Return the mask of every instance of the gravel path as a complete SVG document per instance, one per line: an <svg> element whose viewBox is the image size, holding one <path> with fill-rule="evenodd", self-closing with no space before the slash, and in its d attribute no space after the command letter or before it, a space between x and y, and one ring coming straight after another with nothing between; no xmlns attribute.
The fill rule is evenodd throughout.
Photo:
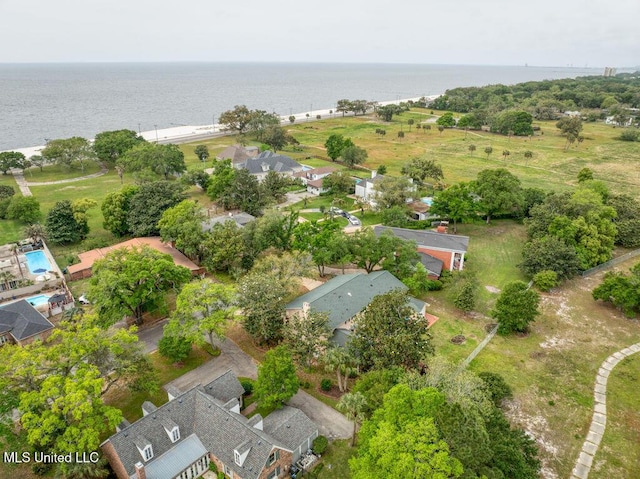
<svg viewBox="0 0 640 479"><path fill-rule="evenodd" d="M600 443L605 432L606 424L606 390L608 378L614 367L621 361L627 357L636 353L640 352L640 342L610 355L601 365L596 377L596 382L594 390L594 396L595 402L593 418L585 441L575 466L572 472L571 479L587 479Z"/></svg>

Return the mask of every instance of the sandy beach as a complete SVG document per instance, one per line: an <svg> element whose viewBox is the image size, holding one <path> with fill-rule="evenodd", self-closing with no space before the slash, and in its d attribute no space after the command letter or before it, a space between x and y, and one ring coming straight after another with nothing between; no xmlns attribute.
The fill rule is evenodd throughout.
<svg viewBox="0 0 640 479"><path fill-rule="evenodd" d="M171 143L183 143L228 134L219 123L214 125L188 125L140 132L140 135L146 140L150 142L157 142L162 144ZM340 114L331 109L320 109L306 112L293 114L297 122L316 121L319 114L322 119L330 118ZM35 146L15 149L9 151L15 151L20 152L28 158L34 155L38 155L46 145ZM398 104L402 102L417 101L421 97L378 102L382 106L392 104ZM289 115L281 115L281 121L283 125L290 124ZM431 95L426 97L429 100L433 100L440 95ZM344 116L352 115L351 112Z"/></svg>

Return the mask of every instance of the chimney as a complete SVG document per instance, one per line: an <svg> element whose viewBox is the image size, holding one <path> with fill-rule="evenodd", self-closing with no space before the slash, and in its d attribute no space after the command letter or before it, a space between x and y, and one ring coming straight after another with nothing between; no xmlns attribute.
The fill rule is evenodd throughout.
<svg viewBox="0 0 640 479"><path fill-rule="evenodd" d="M378 171L374 170L372 171L371 172L371 178L375 178L377 176L377 172Z"/></svg>
<svg viewBox="0 0 640 479"><path fill-rule="evenodd" d="M135 464L135 477L138 479L146 479L146 473L144 465L139 462Z"/></svg>
<svg viewBox="0 0 640 479"><path fill-rule="evenodd" d="M268 172L270 168L270 167L268 163L263 162L262 164L261 162L261 167L263 172Z"/></svg>

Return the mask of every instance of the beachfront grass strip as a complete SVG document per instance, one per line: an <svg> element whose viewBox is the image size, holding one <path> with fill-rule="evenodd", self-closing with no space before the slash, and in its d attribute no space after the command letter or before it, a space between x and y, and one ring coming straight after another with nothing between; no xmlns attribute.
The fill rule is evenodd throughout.
<svg viewBox="0 0 640 479"><path fill-rule="evenodd" d="M637 392L640 387L640 352L621 361L610 374L607 384L607 423L605 433L597 453L594 458L594 464L589 475L593 479L606 479L614 477L627 477L630 471L637 470L640 459L640 448L637 447L640 442L640 399Z"/></svg>
<svg viewBox="0 0 640 479"><path fill-rule="evenodd" d="M24 172L24 177L27 182L44 182L57 181L77 178L97 173L101 170L102 166L97 162L92 161L85 164L84 172L78 168L70 168L66 166L57 164L48 165L43 167L42 171L37 167L31 167Z"/></svg>

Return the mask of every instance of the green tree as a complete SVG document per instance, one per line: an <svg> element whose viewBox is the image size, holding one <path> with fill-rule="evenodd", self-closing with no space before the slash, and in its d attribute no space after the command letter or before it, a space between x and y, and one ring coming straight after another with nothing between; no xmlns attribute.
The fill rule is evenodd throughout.
<svg viewBox="0 0 640 479"><path fill-rule="evenodd" d="M388 369L373 369L359 376L355 384L352 389L352 393L360 393L365 397L366 403L364 410L364 418L370 418L376 410L380 409L383 405L383 400L384 396L389 390L400 382L404 372L403 368L397 367Z"/></svg>
<svg viewBox="0 0 640 479"><path fill-rule="evenodd" d="M480 130L483 124L483 120L482 120L481 116L475 113L470 113L462 116L459 120L457 125L459 128L475 130Z"/></svg>
<svg viewBox="0 0 640 479"><path fill-rule="evenodd" d="M186 198L183 185L179 183L164 181L158 181L141 185L129 201L129 210L127 216L127 224L132 235L137 237L152 236L157 236L160 232L158 224L164 212L168 209L177 205Z"/></svg>
<svg viewBox="0 0 640 479"><path fill-rule="evenodd" d="M8 219L17 220L23 223L29 224L37 222L41 217L40 204L34 197L30 196L25 197L21 196L12 196L8 204L6 215Z"/></svg>
<svg viewBox="0 0 640 479"><path fill-rule="evenodd" d="M493 148L490 146L486 147L485 146L484 152L487 156L487 160L488 160L493 151Z"/></svg>
<svg viewBox="0 0 640 479"><path fill-rule="evenodd" d="M323 178L323 187L329 190L332 195L348 194L353 186L354 182L348 173L341 171L336 171Z"/></svg>
<svg viewBox="0 0 640 479"><path fill-rule="evenodd" d="M491 124L491 131L506 135L510 132L518 136L528 136L533 135L533 129L532 124L533 118L531 114L523 111L505 111L495 116Z"/></svg>
<svg viewBox="0 0 640 479"><path fill-rule="evenodd" d="M175 332L175 326L169 322L163 329L163 335L158 344L158 350L160 354L175 363L179 363L188 358L192 350L192 343L186 336L182 335L179 331Z"/></svg>
<svg viewBox="0 0 640 479"><path fill-rule="evenodd" d="M337 409L345 414L349 420L353 421L353 430L350 444L352 448L355 444L357 427L365 411L366 405L366 399L362 394L358 392L347 393L342 396L336 407Z"/></svg>
<svg viewBox="0 0 640 479"><path fill-rule="evenodd" d="M25 160L25 156L19 152L10 151L6 152L0 152L0 171L2 171L3 175L7 175L9 170L12 168L18 168Z"/></svg>
<svg viewBox="0 0 640 479"><path fill-rule="evenodd" d="M420 187L424 186L424 180L427 178L431 178L437 182L444 178L442 167L433 160L427 159L423 157L414 158L402 167L401 173L406 176L413 179Z"/></svg>
<svg viewBox="0 0 640 479"><path fill-rule="evenodd" d="M376 186L375 199L378 209L382 210L396 206L405 206L412 196L415 190L415 186L411 184L408 178L404 177L397 177L385 176Z"/></svg>
<svg viewBox="0 0 640 479"><path fill-rule="evenodd" d="M134 131L126 129L110 131L101 132L97 134L93 143L93 149L100 160L107 163L115 164L120 157L129 150L138 144L146 141Z"/></svg>
<svg viewBox="0 0 640 479"><path fill-rule="evenodd" d="M284 327L284 338L295 361L303 367L309 368L319 351L325 351L329 344L328 338L332 335L328 325L329 316L328 313L311 311L305 314L294 314L288 318Z"/></svg>
<svg viewBox="0 0 640 479"><path fill-rule="evenodd" d="M459 309L466 313L471 312L475 307L477 299L478 285L476 278L465 278L460 286L454 299L454 305Z"/></svg>
<svg viewBox="0 0 640 479"><path fill-rule="evenodd" d="M286 198L286 194L287 190L291 184L289 179L281 174L273 170L270 170L262 181L261 185L266 196L276 203L282 203Z"/></svg>
<svg viewBox="0 0 640 479"><path fill-rule="evenodd" d="M225 208L230 209L237 208L250 214L255 216L259 216L267 202L267 196L256 177L250 174L248 170L244 169L234 170L233 177L230 184L223 191L219 199Z"/></svg>
<svg viewBox="0 0 640 479"><path fill-rule="evenodd" d="M640 246L640 202L634 198L628 195L611 195L607 201L607 205L615 209L616 213L614 220L617 232L615 243L628 248L635 248Z"/></svg>
<svg viewBox="0 0 640 479"><path fill-rule="evenodd" d="M406 291L396 290L375 297L365 310L354 318L354 332L350 344L357 353L365 370L372 368L387 368L396 366L415 367L433 351L425 318L414 310L409 301L409 297Z"/></svg>
<svg viewBox="0 0 640 479"><path fill-rule="evenodd" d="M351 101L347 99L340 99L342 100L338 100L336 110L336 112L340 112L342 113L344 118L346 112L352 111L351 110Z"/></svg>
<svg viewBox="0 0 640 479"><path fill-rule="evenodd" d="M313 221L298 224L293 231L294 240L293 247L297 250L309 253L317 267L320 276L324 276L324 269L326 265L332 264L336 257L333 247L338 245L332 241L338 236L340 227L337 222L327 221L320 223ZM344 243L346 243L346 238L342 237Z"/></svg>
<svg viewBox="0 0 640 479"><path fill-rule="evenodd" d="M590 168L584 167L586 168L582 168L578 174L577 178L579 183L590 181L594 180L593 172Z"/></svg>
<svg viewBox="0 0 640 479"><path fill-rule="evenodd" d="M348 388L348 379L350 375L356 371L357 361L350 349L334 345L327 348L321 357L320 360L327 372L336 372L337 384L340 392L345 392Z"/></svg>
<svg viewBox="0 0 640 479"><path fill-rule="evenodd" d="M205 236L202 230L202 223L205 219L205 215L202 208L194 201L190 200L184 200L175 206L167 209L163 212L158 224L160 235L164 242L173 242L176 248L191 258L199 258L201 251L201 245Z"/></svg>
<svg viewBox="0 0 640 479"><path fill-rule="evenodd" d="M210 155L207 145L197 145L194 150L195 155L196 155L201 162L205 163L208 159Z"/></svg>
<svg viewBox="0 0 640 479"><path fill-rule="evenodd" d="M176 309L170 322L177 322L179 331L193 343L200 345L204 343L204 336L207 337L212 348L216 349L215 339L223 341L228 323L233 317L236 299L234 287L214 282L210 280L205 279L186 284L182 289L176 300Z"/></svg>
<svg viewBox="0 0 640 479"><path fill-rule="evenodd" d="M477 148L476 145L472 144L468 145L468 151L471 153L472 157Z"/></svg>
<svg viewBox="0 0 640 479"><path fill-rule="evenodd" d="M84 174L85 167L92 161L96 161L97 157L92 146L87 139L79 137L71 137L73 138L50 140L40 154L49 162L58 164L68 168L78 165Z"/></svg>
<svg viewBox="0 0 640 479"><path fill-rule="evenodd" d="M630 274L614 271L610 271L606 273L603 280L600 285L595 288L592 293L593 299L611 303L615 307L623 311L626 316L633 317L636 312L640 311L640 266L637 264L631 268Z"/></svg>
<svg viewBox="0 0 640 479"><path fill-rule="evenodd" d="M222 161L218 161L214 165L211 179L207 187L207 194L211 199L215 201L220 199L224 193L224 192L233 182L236 170L232 167L230 159Z"/></svg>
<svg viewBox="0 0 640 479"><path fill-rule="evenodd" d="M516 213L521 210L524 201L520 180L506 169L500 168L498 169L490 169L479 171L475 185L475 193L479 195L481 199L480 206L485 212L488 225L492 216L498 213Z"/></svg>
<svg viewBox="0 0 640 479"><path fill-rule="evenodd" d="M284 324L285 298L287 291L281 280L275 272L266 273L256 272L250 273L241 278L238 285L238 303L243 313L243 321L244 327L251 336L261 344L272 344L278 342L282 337Z"/></svg>
<svg viewBox="0 0 640 479"><path fill-rule="evenodd" d="M455 126L456 126L456 121L451 112L447 112L442 115L435 121L438 126L442 126L447 128L451 128Z"/></svg>
<svg viewBox="0 0 640 479"><path fill-rule="evenodd" d="M274 152L284 149L289 142L289 136L284 128L278 125L273 125L267 128L264 132L261 139L262 142L271 147Z"/></svg>
<svg viewBox="0 0 640 479"><path fill-rule="evenodd" d="M176 291L191 278L191 273L186 267L175 265L170 255L164 254L145 246L141 248L128 249L122 248L111 251L102 259L94 262L89 295L103 324L113 324L127 315L132 316L137 324L142 324L144 311L167 311L166 293L170 290Z"/></svg>
<svg viewBox="0 0 640 479"><path fill-rule="evenodd" d="M10 198L15 195L15 190L12 186L6 185L0 185L0 200Z"/></svg>
<svg viewBox="0 0 640 479"><path fill-rule="evenodd" d="M446 189L436 193L429 211L435 214L452 220L454 224L453 229L455 235L457 232L457 223L471 218L475 215L476 209L476 205L471 194L471 187L469 183L462 182L453 185Z"/></svg>
<svg viewBox="0 0 640 479"><path fill-rule="evenodd" d="M103 215L103 227L117 237L125 236L130 233L129 225L127 220L130 207L130 202L137 192L139 188L137 186L129 185L124 187L119 191L109 193L105 198L101 206L101 211Z"/></svg>
<svg viewBox="0 0 640 479"><path fill-rule="evenodd" d="M428 478L459 478L462 474L463 468L460 462L449 454L449 447L445 441L439 439L439 434L432 416L444 403L443 395L432 389L412 391L405 385L401 384L392 388L385 396L384 405L371 419L364 422L360 432L360 444L357 456L350 459L349 463L352 479L369 479L381 477L398 477L419 479Z"/></svg>
<svg viewBox="0 0 640 479"><path fill-rule="evenodd" d="M349 138L345 138L343 135L337 134L331 134L325 142L324 146L325 146L328 155L334 162L339 157L340 157L344 149L350 146L354 146L353 142Z"/></svg>
<svg viewBox="0 0 640 479"><path fill-rule="evenodd" d="M527 162L533 158L533 152L529 150L526 150L524 153L524 157L526 161L525 164L527 164L529 163Z"/></svg>
<svg viewBox="0 0 640 479"><path fill-rule="evenodd" d="M519 267L529 276L533 276L542 271L553 271L562 279L570 278L576 275L580 269L580 263L577 255L575 249L565 243L562 239L547 234L546 236L535 238L525 244L523 250L523 260Z"/></svg>
<svg viewBox="0 0 640 479"><path fill-rule="evenodd" d="M252 118L252 112L244 105L236 105L233 110L229 110L224 112L220 115L219 122L225 130L234 131L240 134L244 133L248 125Z"/></svg>
<svg viewBox="0 0 640 479"><path fill-rule="evenodd" d="M532 290L522 281L515 281L507 284L501 293L492 312L492 316L499 322L498 333L502 335L507 335L514 332L527 332L530 324L539 313L538 308L540 299L539 294Z"/></svg>
<svg viewBox="0 0 640 479"><path fill-rule="evenodd" d="M505 149L502 153L505 162L505 164L507 159L510 155L511 154L509 150Z"/></svg>
<svg viewBox="0 0 640 479"><path fill-rule="evenodd" d="M247 251L247 247L242 229L233 221L224 221L226 222L214 224L212 228L208 233L204 235L202 242L199 247L201 251L202 263L210 272L218 271L231 272L242 267Z"/></svg>
<svg viewBox="0 0 640 479"><path fill-rule="evenodd" d="M397 238L390 232L386 232L378 237L370 227L365 227L355 232L350 238L349 245L354 261L359 267L364 268L369 274L388 257L392 257L398 243L396 242Z"/></svg>
<svg viewBox="0 0 640 479"><path fill-rule="evenodd" d="M279 346L266 353L264 361L258 368L258 374L255 386L254 393L260 406L267 409L276 408L281 408L289 399L295 395L300 386L291 354L286 346Z"/></svg>
<svg viewBox="0 0 640 479"><path fill-rule="evenodd" d="M86 218L75 216L71 202L67 199L56 203L52 209L48 212L45 222L45 226L49 240L54 243L59 244L64 244L75 243L85 238L89 231L89 229Z"/></svg>
<svg viewBox="0 0 640 479"><path fill-rule="evenodd" d="M352 145L344 148L341 153L341 156L344 164L351 168L355 165L361 164L365 162L368 156L367 151L364 149L354 145Z"/></svg>
<svg viewBox="0 0 640 479"><path fill-rule="evenodd" d="M29 160L33 166L37 166L40 170L41 172L43 171L43 167L48 163L47 159L40 155L34 155L29 158Z"/></svg>
<svg viewBox="0 0 640 479"><path fill-rule="evenodd" d="M172 175L179 174L186 171L186 165L184 161L184 155L177 145L170 144L164 145L144 142L136 145L125 152L117 161L116 165L125 171L134 172L141 172L142 179L150 174L162 176L166 180Z"/></svg>
<svg viewBox="0 0 640 479"><path fill-rule="evenodd" d="M566 137L567 141L565 144L565 150L568 149L569 145L576 141L578 137L579 137L583 127L581 117L563 117L556 123L556 127L560 130L562 136Z"/></svg>

